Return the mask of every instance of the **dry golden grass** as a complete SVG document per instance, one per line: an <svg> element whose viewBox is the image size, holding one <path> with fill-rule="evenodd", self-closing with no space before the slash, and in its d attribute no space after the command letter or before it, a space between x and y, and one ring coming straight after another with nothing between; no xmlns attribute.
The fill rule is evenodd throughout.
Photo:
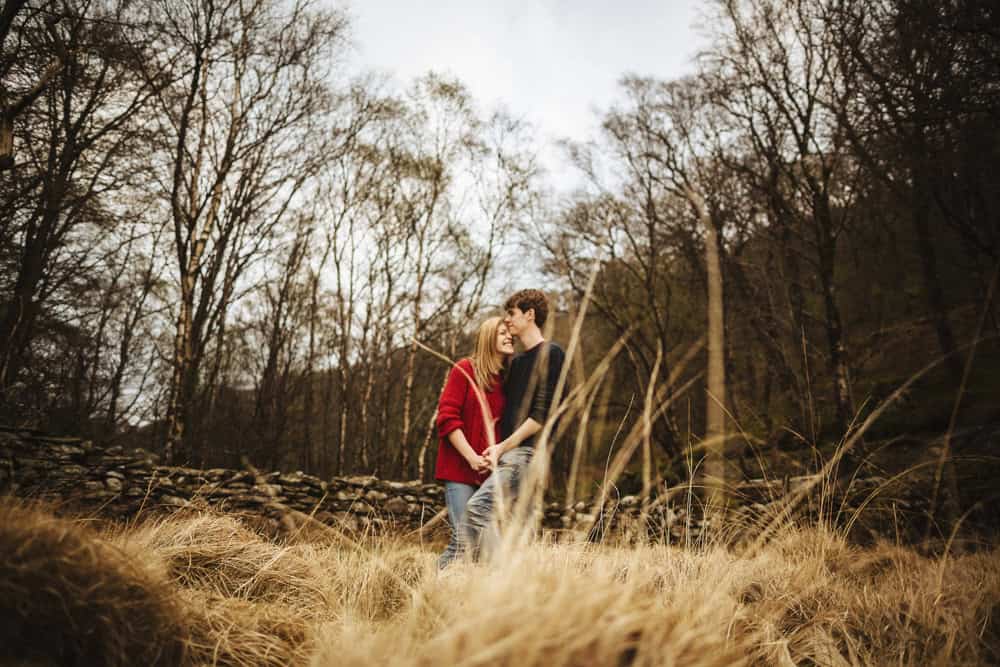
<svg viewBox="0 0 1000 667"><path fill-rule="evenodd" d="M189 632L187 650L188 665L220 665L277 667L306 663L312 651L309 617L311 610L302 610L286 604L262 601L253 602L198 590L181 590L180 595L187 617Z"/></svg>
<svg viewBox="0 0 1000 667"><path fill-rule="evenodd" d="M182 519L161 519L144 525L120 535L118 541L123 548L140 558L144 555L154 558L170 579L184 588L203 590L223 597L256 602L283 603L305 610L323 608L327 603L322 566L310 547L278 545L246 527L233 518L207 512Z"/></svg>
<svg viewBox="0 0 1000 667"><path fill-rule="evenodd" d="M103 533L8 502L0 514L0 609L3 615L5 659L46 664L100 664L267 665L692 665L974 665L1000 662L1000 561L997 550L951 558L925 558L906 548L889 545L860 549L825 531L791 527L751 555L719 545L687 550L659 545L623 547L577 543L536 543L503 553L494 565L457 564L440 577L435 570L436 548L392 538L367 538L360 544L332 531L322 539L276 542L228 517L208 513L174 517Z"/></svg>
<svg viewBox="0 0 1000 667"><path fill-rule="evenodd" d="M490 665L617 665L621 664L716 665L743 664L739 656L740 640L727 640L725 602L702 590L683 602L669 603L659 582L660 570L643 550L592 549L577 545L537 545L505 557L495 566L459 564L440 577L432 570L433 558L425 559L425 576L412 591L410 604L385 622L371 622L355 617L342 624L324 627L314 665L343 664L435 665L440 664Z"/></svg>
<svg viewBox="0 0 1000 667"><path fill-rule="evenodd" d="M172 585L143 560L135 559L83 526L7 498L0 500L0 664L91 665L180 664L187 637L180 607L174 598Z"/></svg>

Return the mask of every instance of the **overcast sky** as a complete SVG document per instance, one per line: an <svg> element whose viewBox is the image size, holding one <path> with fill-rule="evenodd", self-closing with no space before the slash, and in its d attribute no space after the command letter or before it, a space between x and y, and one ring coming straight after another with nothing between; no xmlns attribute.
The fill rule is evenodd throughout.
<svg viewBox="0 0 1000 667"><path fill-rule="evenodd" d="M625 72L670 79L690 72L700 37L695 27L701 2L694 0L499 0L488 2L484 0L349 0L357 65L392 73L401 85L431 70L454 75L467 85L485 112L500 103L515 115L531 122L543 143L542 160L554 181L566 186L570 177L551 144L562 136L580 140L590 137L597 123L594 110L606 108L617 96L617 81Z"/></svg>

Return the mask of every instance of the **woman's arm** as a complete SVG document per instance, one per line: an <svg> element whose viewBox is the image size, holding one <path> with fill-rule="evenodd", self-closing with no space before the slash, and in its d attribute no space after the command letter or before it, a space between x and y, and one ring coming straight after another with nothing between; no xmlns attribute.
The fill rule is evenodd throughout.
<svg viewBox="0 0 1000 667"><path fill-rule="evenodd" d="M478 471L486 465L481 456L475 453L461 429L457 429L448 434L447 439L452 446L461 454L474 470Z"/></svg>
<svg viewBox="0 0 1000 667"><path fill-rule="evenodd" d="M450 371L439 401L437 423L439 434L446 439L469 464L475 470L480 470L484 465L483 460L471 447L464 432L465 426L462 416L462 410L466 395L470 388L471 368L467 362L459 362Z"/></svg>

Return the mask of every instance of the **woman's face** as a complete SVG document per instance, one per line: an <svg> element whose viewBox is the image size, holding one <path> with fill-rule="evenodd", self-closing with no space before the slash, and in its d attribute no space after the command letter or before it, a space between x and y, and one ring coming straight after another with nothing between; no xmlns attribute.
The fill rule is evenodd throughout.
<svg viewBox="0 0 1000 667"><path fill-rule="evenodd" d="M514 354L513 339L506 325L501 323L497 330L496 343L496 349L500 354L506 356Z"/></svg>

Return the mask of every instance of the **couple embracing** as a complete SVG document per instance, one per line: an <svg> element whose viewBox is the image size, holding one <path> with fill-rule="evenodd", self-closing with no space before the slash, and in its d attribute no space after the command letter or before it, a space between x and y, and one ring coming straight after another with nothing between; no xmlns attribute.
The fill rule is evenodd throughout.
<svg viewBox="0 0 1000 667"><path fill-rule="evenodd" d="M504 304L504 317L490 317L479 327L473 356L460 361L452 368L439 401L437 423L440 438L435 475L444 484L448 517L452 531L451 540L439 559L438 568L442 569L466 552L473 558L488 557L496 547L498 539L495 518L499 494L507 504L515 499L534 452L535 441L547 420L564 359L564 352L558 344L545 340L542 331L548 316L549 304L544 292L532 289L517 291ZM513 340L516 336L525 350L514 356Z"/></svg>

